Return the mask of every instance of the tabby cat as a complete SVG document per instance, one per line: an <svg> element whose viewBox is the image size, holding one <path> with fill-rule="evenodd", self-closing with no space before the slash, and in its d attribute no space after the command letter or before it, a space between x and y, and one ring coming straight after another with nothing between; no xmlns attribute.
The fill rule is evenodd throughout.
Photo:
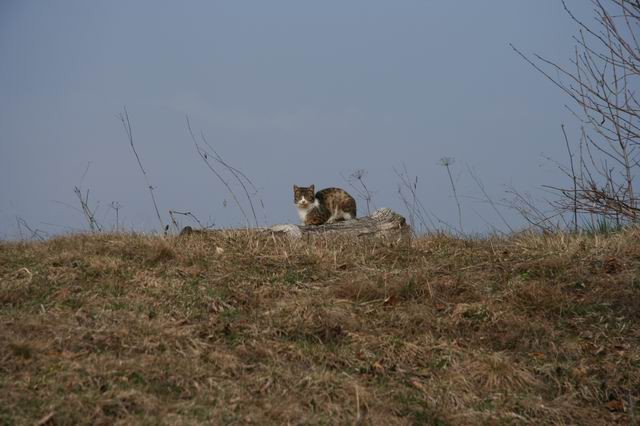
<svg viewBox="0 0 640 426"><path fill-rule="evenodd" d="M352 219L356 217L356 203L353 197L341 188L328 188L321 190L316 193L314 185L307 187L300 187L293 185L294 201L298 211L301 221L306 225L320 225L326 223L332 223Z"/></svg>

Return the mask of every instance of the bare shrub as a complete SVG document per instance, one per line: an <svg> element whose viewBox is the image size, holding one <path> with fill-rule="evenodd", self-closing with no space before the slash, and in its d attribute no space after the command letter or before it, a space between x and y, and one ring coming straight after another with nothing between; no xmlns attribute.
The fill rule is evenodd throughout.
<svg viewBox="0 0 640 426"><path fill-rule="evenodd" d="M536 54L532 60L512 45L512 47L521 57L570 97L577 109L569 108L582 124L581 134L576 146L572 150L563 125L563 132L568 152L569 166L560 166L561 171L570 179L571 184L567 186L546 186L558 197L550 202L557 212L571 215L571 226L577 231L581 216L591 219L592 223L600 218L622 224L637 221L640 210L635 186L640 158L638 148L640 141L640 102L636 92L640 84L640 38L637 33L640 28L640 2L624 0L593 0L595 22L584 22L574 15L563 0L563 6L570 17L579 27L571 69Z"/></svg>

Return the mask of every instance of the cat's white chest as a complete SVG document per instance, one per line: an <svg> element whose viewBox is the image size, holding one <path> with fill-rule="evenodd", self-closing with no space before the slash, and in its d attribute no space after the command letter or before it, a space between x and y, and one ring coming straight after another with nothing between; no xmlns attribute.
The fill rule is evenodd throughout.
<svg viewBox="0 0 640 426"><path fill-rule="evenodd" d="M296 206L301 221L304 225L307 216L310 211L314 208L319 207L319 202L316 198L312 204L308 204L306 207L302 207L298 205Z"/></svg>

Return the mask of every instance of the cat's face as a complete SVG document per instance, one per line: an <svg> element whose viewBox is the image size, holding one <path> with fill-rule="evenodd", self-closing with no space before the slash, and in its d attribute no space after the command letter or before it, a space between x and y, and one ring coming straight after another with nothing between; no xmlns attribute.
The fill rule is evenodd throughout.
<svg viewBox="0 0 640 426"><path fill-rule="evenodd" d="M302 207L306 207L313 203L315 196L315 190L314 185L307 187L299 187L295 185L293 188L294 192L294 201L297 206Z"/></svg>

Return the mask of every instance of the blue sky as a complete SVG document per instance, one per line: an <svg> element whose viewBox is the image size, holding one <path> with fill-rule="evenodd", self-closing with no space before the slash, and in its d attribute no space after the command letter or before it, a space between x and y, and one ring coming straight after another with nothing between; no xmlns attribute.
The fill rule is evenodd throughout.
<svg viewBox="0 0 640 426"><path fill-rule="evenodd" d="M577 124L564 107L569 100L511 50L510 42L526 53L536 52L565 65L572 54L576 29L558 0L505 0L451 2L442 0L264 1L2 1L0 7L0 239L17 237L16 217L52 234L87 228L72 189L77 185L90 190L90 205L98 203L97 218L107 228L115 224L115 211L107 206L113 201L120 202L119 225L138 231L159 229L147 189L117 115L125 104L131 117L136 147L153 186L165 223L170 209L192 212L203 221L213 221L219 227L242 226L244 221L223 188L196 153L184 122L187 113L197 134L202 131L224 159L254 179L265 207L259 218L268 224L298 221L291 194L292 184L349 187L343 176L364 168L375 207L390 207L406 214L397 192L399 181L393 170L404 166L418 178L418 195L429 211L452 223L458 219L446 172L438 163L440 157L454 157L453 171L462 202L466 230L486 231L486 221L501 225L489 207L473 200L480 195L466 168L472 166L496 201L506 197L505 185L535 193L544 184L563 182L561 174L541 154L563 161L565 152L560 125L566 123L571 136L577 134ZM591 3L575 0L568 2L577 15L591 20ZM504 210L514 227L521 223L515 213Z"/></svg>

